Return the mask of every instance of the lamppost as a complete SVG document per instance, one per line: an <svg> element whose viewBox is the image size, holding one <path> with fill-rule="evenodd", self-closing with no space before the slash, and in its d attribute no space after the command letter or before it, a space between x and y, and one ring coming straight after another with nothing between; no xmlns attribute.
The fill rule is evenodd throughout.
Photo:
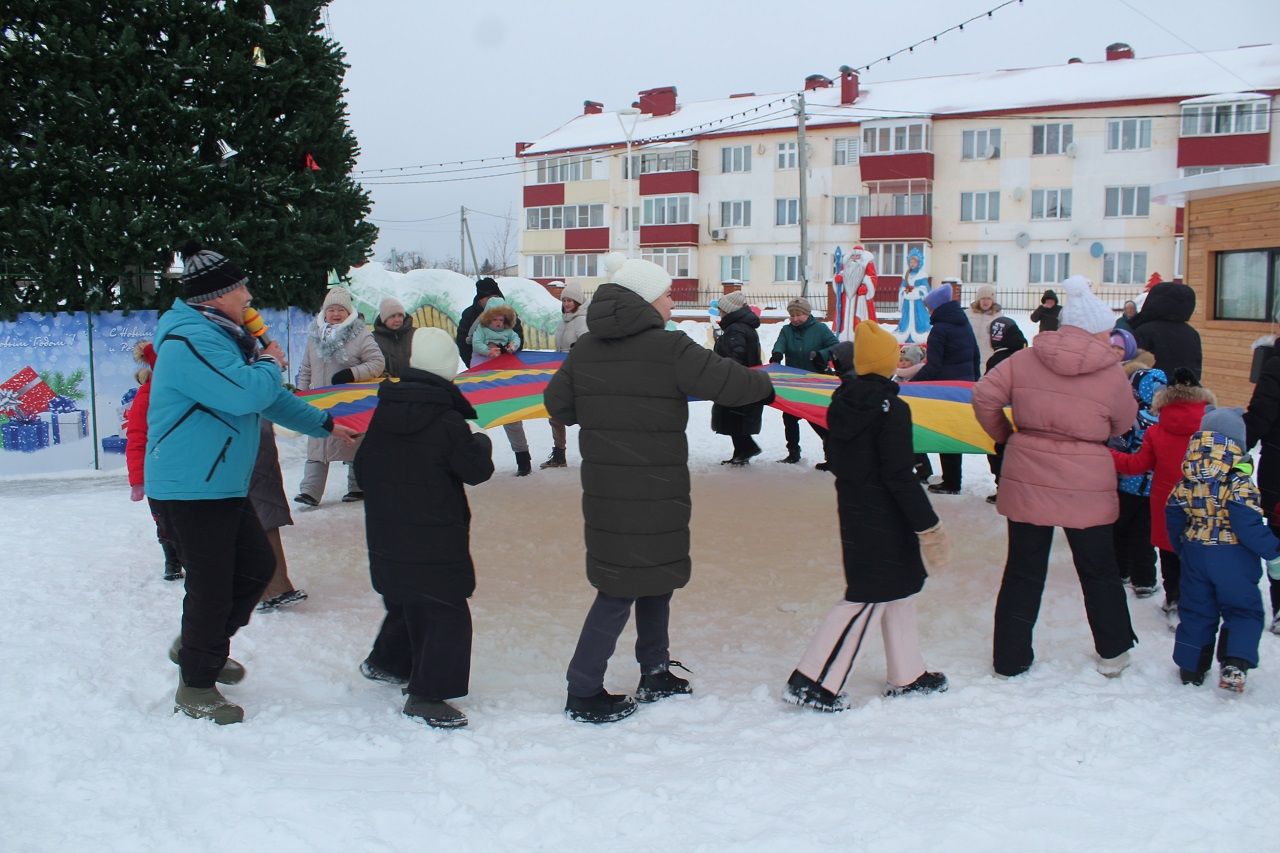
<svg viewBox="0 0 1280 853"><path fill-rule="evenodd" d="M628 256L635 256L634 235L637 229L637 223L633 221L635 214L633 203L633 182L635 178L632 156L632 140L641 110L634 107L627 107L618 110L616 114L626 142L626 161L623 174L626 178L627 196L627 213L625 219L627 230L627 240ZM624 115L631 119L629 127L624 119Z"/></svg>

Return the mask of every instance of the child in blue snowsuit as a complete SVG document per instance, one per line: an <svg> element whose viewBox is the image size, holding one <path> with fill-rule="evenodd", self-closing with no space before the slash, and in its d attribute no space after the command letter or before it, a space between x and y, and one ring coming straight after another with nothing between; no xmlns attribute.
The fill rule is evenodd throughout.
<svg viewBox="0 0 1280 853"><path fill-rule="evenodd" d="M1209 408L1202 421L1201 431L1192 437L1182 468L1183 478L1173 491L1165 510L1170 539L1182 562L1180 613L1173 656L1184 684L1201 684L1211 664L1217 636L1221 688L1243 692L1247 670L1257 666L1259 642L1265 618L1260 590L1261 560L1267 560L1269 571L1280 566L1280 543L1267 527L1258 489L1251 481L1252 463L1244 451L1245 430L1241 409Z"/></svg>
<svg viewBox="0 0 1280 853"><path fill-rule="evenodd" d="M1117 564L1123 581L1132 584L1136 595L1141 598L1149 597L1157 589L1156 568L1156 547L1152 544L1149 499L1152 483L1152 471L1136 475L1119 475L1118 486L1120 513L1113 527L1113 541ZM1139 408L1132 428L1122 436L1109 442L1111 447L1124 453L1135 454L1141 448L1146 430L1160 419L1151 410L1155 393L1168 384L1165 372L1157 369L1141 369L1132 374L1130 383Z"/></svg>

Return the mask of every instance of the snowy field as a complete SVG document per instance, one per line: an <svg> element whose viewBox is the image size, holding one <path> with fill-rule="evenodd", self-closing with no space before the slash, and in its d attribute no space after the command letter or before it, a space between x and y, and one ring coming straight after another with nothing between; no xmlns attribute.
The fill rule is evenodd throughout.
<svg viewBox="0 0 1280 853"><path fill-rule="evenodd" d="M564 670L592 594L583 571L576 446L571 435L570 468L519 478L501 430L493 430L498 470L491 482L471 490L477 580L472 694L456 703L471 717L468 729L437 732L402 716L399 689L366 681L357 673L383 613L368 580L361 505L339 503L344 479L334 471L322 506L298 512L284 536L294 580L311 598L293 610L256 616L232 643L250 676L225 693L247 709L245 724L222 728L171 714L176 672L165 652L177 630L182 589L160 579L161 557L145 507L130 503L123 474L0 481L11 530L0 595L6 665L0 675L0 822L3 850L491 850L616 848L646 850L1068 850L1273 849L1280 760L1280 637L1263 635L1262 664L1242 696L1178 685L1158 598L1130 602L1140 640L1131 669L1114 681L1097 675L1077 583L1060 535L1036 637L1037 663L1025 678L997 681L990 669L991 621L1004 552L1004 524L983 500L993 487L983 457L967 457L963 496L933 498L955 541L954 564L932 576L921 597L922 643L929 667L947 672L953 686L943 695L883 700L883 653L877 636L848 683L855 709L831 717L782 704L778 694L822 614L843 593L832 480L809 467L776 464L784 452L779 413L766 411L765 454L745 470L722 467L730 442L709 432L709 404L694 404L690 429L694 474L693 581L673 601L672 654L689 665L696 694L645 706L624 722L595 728L564 718ZM608 674L607 687L630 692L638 679L629 629ZM280 441L289 487L300 480L303 441ZM536 460L550 450L549 428L536 421L527 426ZM804 429L806 464L821 458L817 439Z"/></svg>

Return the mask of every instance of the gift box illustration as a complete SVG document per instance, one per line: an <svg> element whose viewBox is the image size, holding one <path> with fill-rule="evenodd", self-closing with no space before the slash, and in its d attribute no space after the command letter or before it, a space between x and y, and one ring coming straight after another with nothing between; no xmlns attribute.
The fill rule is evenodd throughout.
<svg viewBox="0 0 1280 853"><path fill-rule="evenodd" d="M25 416L29 418L49 410L49 402L57 395L40 377L32 367L28 366L0 383L0 412L12 416Z"/></svg>
<svg viewBox="0 0 1280 853"><path fill-rule="evenodd" d="M21 415L11 417L0 429L0 444L6 452L33 452L49 447L50 429L48 424L36 418Z"/></svg>
<svg viewBox="0 0 1280 853"><path fill-rule="evenodd" d="M39 416L49 424L52 443L56 445L78 441L88 437L88 412L77 407L75 401L67 397L56 396L49 402L49 411Z"/></svg>

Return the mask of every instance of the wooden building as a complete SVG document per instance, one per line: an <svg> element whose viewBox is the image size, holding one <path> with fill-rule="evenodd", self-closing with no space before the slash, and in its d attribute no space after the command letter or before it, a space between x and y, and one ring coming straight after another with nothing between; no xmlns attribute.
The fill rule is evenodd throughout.
<svg viewBox="0 0 1280 853"><path fill-rule="evenodd" d="M1196 291L1197 307L1191 323L1201 334L1203 353L1203 384L1214 391L1222 405L1246 405L1253 390L1249 380L1253 344L1261 337L1280 333L1277 312L1280 308L1280 164L1201 174L1154 186L1152 193L1155 202L1185 207L1184 281Z"/></svg>

